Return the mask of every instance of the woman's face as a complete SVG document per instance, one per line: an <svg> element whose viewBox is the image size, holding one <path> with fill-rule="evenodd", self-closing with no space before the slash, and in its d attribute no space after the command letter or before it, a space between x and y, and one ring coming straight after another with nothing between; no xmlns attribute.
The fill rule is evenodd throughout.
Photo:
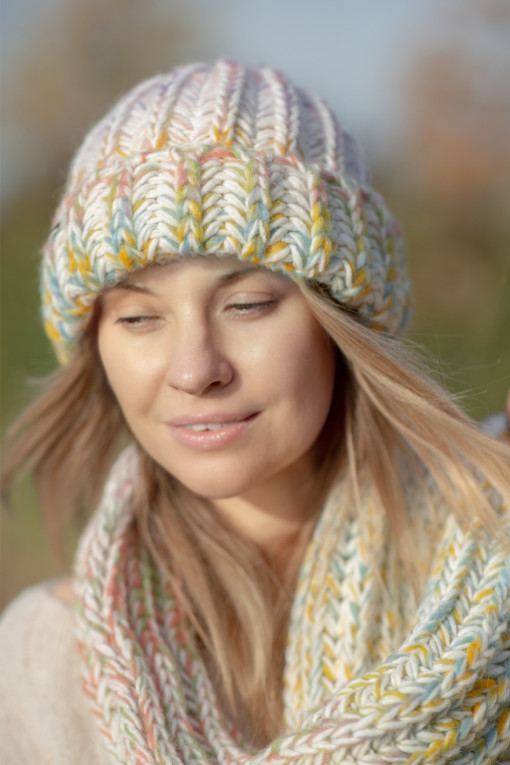
<svg viewBox="0 0 510 765"><path fill-rule="evenodd" d="M192 491L211 500L240 496L258 498L261 491L294 490L311 478L316 467L312 448L327 418L333 391L335 367L333 346L296 285L287 277L231 259L198 256L177 258L164 265L156 265L130 275L120 286L107 290L103 296L98 338L100 355L111 386L131 431L148 454Z"/></svg>

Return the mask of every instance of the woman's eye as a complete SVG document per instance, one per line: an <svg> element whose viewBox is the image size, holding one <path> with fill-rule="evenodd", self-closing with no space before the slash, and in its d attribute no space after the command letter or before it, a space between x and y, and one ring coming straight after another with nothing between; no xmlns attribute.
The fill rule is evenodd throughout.
<svg viewBox="0 0 510 765"><path fill-rule="evenodd" d="M269 300L232 303L228 305L228 309L243 314L262 312L275 306L277 301L274 299L269 299Z"/></svg>
<svg viewBox="0 0 510 765"><path fill-rule="evenodd" d="M159 317L152 315L135 315L133 316L129 316L121 317L117 319L116 323L129 328L141 328L149 325L157 321Z"/></svg>

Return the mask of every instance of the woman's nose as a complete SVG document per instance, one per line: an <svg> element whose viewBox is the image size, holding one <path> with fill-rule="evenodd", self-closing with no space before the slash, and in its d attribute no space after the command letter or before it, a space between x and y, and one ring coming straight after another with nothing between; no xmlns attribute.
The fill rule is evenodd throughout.
<svg viewBox="0 0 510 765"><path fill-rule="evenodd" d="M171 387L189 394L198 396L203 394L214 387L223 387L229 384L233 378L233 367L209 331L196 326L181 331L170 349L167 368L166 381Z"/></svg>

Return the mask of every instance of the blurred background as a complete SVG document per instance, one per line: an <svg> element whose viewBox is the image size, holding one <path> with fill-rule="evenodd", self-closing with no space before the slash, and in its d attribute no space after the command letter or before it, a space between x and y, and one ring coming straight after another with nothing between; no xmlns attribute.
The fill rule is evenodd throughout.
<svg viewBox="0 0 510 765"><path fill-rule="evenodd" d="M281 69L297 83L322 94L344 123L362 142L372 169L374 186L383 193L406 231L414 293L414 313L409 336L427 349L428 362L441 370L441 382L461 397L466 410L479 420L503 408L510 377L510 3L506 0L430 0L426 3L411 3L407 0L258 0L254 3L231 0L48 0L3 0L1 11L2 122L1 153L2 364L1 369L2 421L4 429L31 397L36 379L52 370L56 362L38 321L38 251L46 236L72 153L88 130L125 90L144 78L189 61L228 56L252 65L269 64ZM1 606L27 585L62 572L51 553L29 482L23 483L13 497L11 508L1 516Z"/></svg>

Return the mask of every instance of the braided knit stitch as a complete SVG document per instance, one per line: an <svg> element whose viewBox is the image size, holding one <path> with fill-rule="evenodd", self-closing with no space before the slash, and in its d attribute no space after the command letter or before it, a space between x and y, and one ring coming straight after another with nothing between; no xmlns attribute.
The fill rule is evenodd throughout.
<svg viewBox="0 0 510 765"><path fill-rule="evenodd" d="M112 762L127 765L175 763L323 763L369 765L484 765L510 761L510 560L496 543L487 543L447 522L434 570L418 611L413 605L389 533L367 499L369 539L362 538L356 519L344 516L334 496L324 509L303 562L292 612L286 657L284 706L288 733L260 752L249 751L221 714L203 664L193 645L192 630L169 589L142 548L134 521L133 494L137 473L137 454L131 449L123 454L108 480L102 504L82 540L77 560L75 583L78 606L78 634L84 661L86 690L91 699Z"/></svg>
<svg viewBox="0 0 510 765"><path fill-rule="evenodd" d="M405 323L408 306L408 287L400 228L368 181L368 173L358 145L319 98L292 86L282 75L270 69L251 70L223 59L214 65L193 64L147 81L128 93L89 134L76 157L45 248L42 269L42 291L45 326L62 362L70 358L89 318L99 291L122 280L130 272L176 255L193 254L233 255L289 274L295 278L317 280L324 284L336 300L357 312L364 322L377 329L395 333Z"/></svg>

